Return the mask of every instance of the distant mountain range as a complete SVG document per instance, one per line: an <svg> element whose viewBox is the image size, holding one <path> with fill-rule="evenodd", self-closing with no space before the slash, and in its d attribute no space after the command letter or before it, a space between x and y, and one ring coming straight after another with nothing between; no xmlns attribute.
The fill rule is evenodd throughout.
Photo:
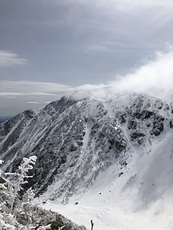
<svg viewBox="0 0 173 230"><path fill-rule="evenodd" d="M8 117L10 116L6 117L0 117L0 124L12 118L13 117Z"/></svg>

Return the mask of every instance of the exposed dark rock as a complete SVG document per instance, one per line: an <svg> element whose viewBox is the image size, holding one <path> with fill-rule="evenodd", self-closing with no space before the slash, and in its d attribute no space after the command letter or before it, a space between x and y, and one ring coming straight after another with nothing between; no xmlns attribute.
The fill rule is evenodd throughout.
<svg viewBox="0 0 173 230"><path fill-rule="evenodd" d="M4 178L0 176L0 184L4 184L5 182Z"/></svg>
<svg viewBox="0 0 173 230"><path fill-rule="evenodd" d="M131 136L131 141L137 140L138 144L141 145L144 141L145 134L140 132L141 131L136 131L132 133Z"/></svg>
<svg viewBox="0 0 173 230"><path fill-rule="evenodd" d="M56 220L51 222L51 230L55 230L62 229L66 230L65 226L61 217L61 216L58 215L56 218ZM62 228L63 227L65 228Z"/></svg>
<svg viewBox="0 0 173 230"><path fill-rule="evenodd" d="M146 135L143 133L141 133L138 131L134 132L131 134L131 139L132 141L138 138L143 137Z"/></svg>
<svg viewBox="0 0 173 230"><path fill-rule="evenodd" d="M150 133L155 135L156 136L160 135L164 128L164 117L160 116L155 116L154 118L153 127Z"/></svg>
<svg viewBox="0 0 173 230"><path fill-rule="evenodd" d="M123 174L123 172L120 172L119 175L120 178Z"/></svg>
<svg viewBox="0 0 173 230"><path fill-rule="evenodd" d="M128 123L128 129L136 129L137 127L137 122L134 120L129 120Z"/></svg>
<svg viewBox="0 0 173 230"><path fill-rule="evenodd" d="M75 145L71 145L69 150L72 152L77 150L77 146Z"/></svg>
<svg viewBox="0 0 173 230"><path fill-rule="evenodd" d="M172 128L173 126L170 115L173 110L173 106L165 103L158 99L140 95L132 95L130 103L125 105L118 103L112 99L105 102L106 106L100 101L93 99L74 100L69 98L64 97L57 101L51 103L41 110L37 114L32 111L28 110L18 115L6 122L0 125L0 148L1 158L5 161L4 168L10 171L15 171L24 156L37 155L37 161L33 170L33 178L31 178L25 188L26 190L30 185L34 188L37 195L45 192L48 187L55 180L61 181L61 185L57 192L59 198L65 191L67 197L76 192L79 184L84 183L88 187L97 176L101 170L105 170L109 166L127 153L131 146L141 145L145 146L146 141L159 136L164 130L164 126ZM67 172L66 179L63 178ZM96 170L92 171L93 166ZM126 166L125 162L122 167Z"/></svg>

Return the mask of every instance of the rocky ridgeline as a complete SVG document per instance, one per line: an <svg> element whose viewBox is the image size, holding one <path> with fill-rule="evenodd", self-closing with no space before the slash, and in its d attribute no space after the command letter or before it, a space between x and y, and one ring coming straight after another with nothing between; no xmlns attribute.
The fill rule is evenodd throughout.
<svg viewBox="0 0 173 230"><path fill-rule="evenodd" d="M70 197L82 187L86 188L91 185L100 172L116 162L121 158L126 158L126 153L132 148L145 148L145 144L149 143L158 138L173 127L173 104L168 104L156 98L154 98L144 95L132 94L130 95L116 95L111 98L104 100L99 100L87 98L80 100L75 100L71 98L62 97L59 101L53 102L49 104L37 113L30 110L23 112L10 120L0 125L0 145L1 159L5 161L4 168L10 171L15 170L24 156L37 155L37 161L34 169L32 172L34 176L30 181L28 185L33 187L37 195L43 194L54 181L59 181L59 187L51 198L63 196L63 201L67 202Z"/></svg>

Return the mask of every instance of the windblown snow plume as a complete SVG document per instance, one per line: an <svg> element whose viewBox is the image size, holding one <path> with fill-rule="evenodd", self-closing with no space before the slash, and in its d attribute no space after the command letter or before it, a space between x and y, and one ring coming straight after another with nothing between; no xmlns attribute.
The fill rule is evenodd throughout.
<svg viewBox="0 0 173 230"><path fill-rule="evenodd" d="M154 60L151 60L143 66L142 66L135 70L131 73L127 74L124 76L116 76L116 80L111 82L106 85L102 84L98 85L86 85L78 87L73 97L82 98L89 96L96 97L96 98L100 97L104 97L109 94L114 93L112 94L123 92L131 92L144 93L164 99L163 98L169 99L171 96L173 88L173 51L171 48L170 51L166 53L156 53Z"/></svg>
<svg viewBox="0 0 173 230"><path fill-rule="evenodd" d="M119 80L112 83L112 87L117 90L130 90L138 92L144 92L152 94L153 93L157 91L162 92L166 92L173 90L173 64L172 66L173 60L173 51L164 54L160 53L158 53L155 60L151 61L137 70L133 73L127 74L127 75L123 77L119 77Z"/></svg>

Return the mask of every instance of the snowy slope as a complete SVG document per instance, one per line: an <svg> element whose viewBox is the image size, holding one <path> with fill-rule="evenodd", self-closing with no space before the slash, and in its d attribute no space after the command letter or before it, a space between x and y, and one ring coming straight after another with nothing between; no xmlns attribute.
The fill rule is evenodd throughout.
<svg viewBox="0 0 173 230"><path fill-rule="evenodd" d="M4 168L12 171L16 168L24 156L36 155L38 159L33 172L34 177L29 183L35 190L40 202L44 202L44 207L56 210L79 224L85 224L89 229L90 220L93 219L95 223L95 229L123 229L172 229L171 210L172 198L173 146L172 142L173 136L173 103L162 100L145 94L133 93L111 93L106 90L101 97L95 96L77 99L75 94L72 98L64 97L60 100L49 104L38 112L26 111L0 126L0 146L1 158L5 161Z"/></svg>
<svg viewBox="0 0 173 230"><path fill-rule="evenodd" d="M48 201L42 207L53 210L60 210L66 216L79 224L83 224L89 228L90 220L93 220L95 224L95 229L103 230L107 229L112 230L116 229L121 230L129 229L135 230L139 229L144 230L153 230L172 229L173 227L172 213L173 209L173 197L172 195L173 187L173 129L166 134L164 138L153 143L152 148L148 147L144 153L135 152L128 160L128 168L122 171L125 172L119 178L119 173L117 165L112 165L105 171L101 173L94 183L85 194L78 196L73 196L68 205L62 205L55 201L54 202Z"/></svg>

